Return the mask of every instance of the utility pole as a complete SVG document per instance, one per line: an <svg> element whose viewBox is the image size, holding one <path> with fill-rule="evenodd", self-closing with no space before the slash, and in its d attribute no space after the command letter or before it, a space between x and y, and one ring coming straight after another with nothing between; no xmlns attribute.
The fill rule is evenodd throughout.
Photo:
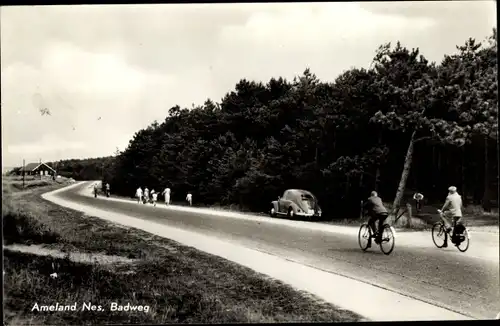
<svg viewBox="0 0 500 326"><path fill-rule="evenodd" d="M23 163L22 174L23 179L22 177L23 183L23 190L25 187L25 159L23 159Z"/></svg>
<svg viewBox="0 0 500 326"><path fill-rule="evenodd" d="M57 178L59 161L56 161L55 164L54 168L55 168L54 174L53 176L53 180L56 180Z"/></svg>

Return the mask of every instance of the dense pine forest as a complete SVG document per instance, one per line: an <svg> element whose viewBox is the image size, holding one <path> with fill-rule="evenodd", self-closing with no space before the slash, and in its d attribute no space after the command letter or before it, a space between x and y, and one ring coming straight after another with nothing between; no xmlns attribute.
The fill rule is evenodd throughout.
<svg viewBox="0 0 500 326"><path fill-rule="evenodd" d="M58 163L58 170L71 174L77 179L102 179L110 183L114 193L131 197L139 186L158 189L170 186L173 200L182 200L188 191L192 191L195 202L206 204L238 204L242 210L267 211L270 202L288 188L305 188L317 195L326 217L358 217L360 200L366 198L371 190L376 189L384 200L399 206L406 202L411 191L417 190L425 195L428 202L443 201L450 185L456 185L466 204L480 204L487 210L497 203L498 192L497 55L496 29L493 34L482 42L470 38L452 55L446 55L440 63L429 62L417 49L408 49L399 43L382 45L377 50L369 69L355 68L345 71L332 82L321 81L308 69L291 81L280 77L273 78L265 83L243 79L217 103L209 99L202 105L192 108L171 107L166 119L137 132L125 150L112 157L85 161L71 160Z"/></svg>

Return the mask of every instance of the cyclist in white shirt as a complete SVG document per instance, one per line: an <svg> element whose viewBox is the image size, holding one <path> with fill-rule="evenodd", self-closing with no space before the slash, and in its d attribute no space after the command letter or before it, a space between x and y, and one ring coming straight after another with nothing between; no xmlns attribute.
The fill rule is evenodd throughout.
<svg viewBox="0 0 500 326"><path fill-rule="evenodd" d="M136 196L138 199L138 203L141 203L143 194L142 188L140 187L138 188L137 188L136 192Z"/></svg>
<svg viewBox="0 0 500 326"><path fill-rule="evenodd" d="M164 191L163 190L162 195L164 195L165 203L167 205L171 204L170 203L170 195L171 191L170 188L166 187Z"/></svg>
<svg viewBox="0 0 500 326"><path fill-rule="evenodd" d="M449 193L441 210L444 213L443 216L444 221L447 226L448 232L453 226L453 233L452 238L456 238L456 225L461 222L462 216L462 200L461 196L457 193L457 189L454 185L448 188ZM447 247L447 242L445 239L444 247ZM452 222L451 224L449 220L447 220L451 218Z"/></svg>
<svg viewBox="0 0 500 326"><path fill-rule="evenodd" d="M192 206L192 195L189 191L186 197L187 203L188 201L189 206Z"/></svg>

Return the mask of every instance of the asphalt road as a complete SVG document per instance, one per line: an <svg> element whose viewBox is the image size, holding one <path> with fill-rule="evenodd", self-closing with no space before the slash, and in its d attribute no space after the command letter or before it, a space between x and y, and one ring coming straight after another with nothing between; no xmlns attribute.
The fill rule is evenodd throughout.
<svg viewBox="0 0 500 326"><path fill-rule="evenodd" d="M435 248L429 236L428 245L413 246L409 241L396 242L394 253L385 257L376 246L365 253L360 250L355 236L347 234L297 228L278 224L259 223L258 221L163 209L149 205L141 205L134 202L120 202L85 196L78 193L89 184L85 184L56 194L60 198L138 218L198 232L286 258L306 265L362 281L475 318L482 319L494 318L500 310L499 260L490 260L465 254L460 254L456 248L441 250ZM364 295L361 293L339 293L339 295ZM474 246L474 236L471 240L471 247ZM389 306L380 309L391 309ZM498 249L498 242L494 243Z"/></svg>

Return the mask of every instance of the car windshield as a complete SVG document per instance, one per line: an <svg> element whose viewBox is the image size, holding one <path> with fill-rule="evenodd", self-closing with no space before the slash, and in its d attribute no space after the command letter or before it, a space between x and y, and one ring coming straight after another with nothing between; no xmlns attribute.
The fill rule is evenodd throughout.
<svg viewBox="0 0 500 326"><path fill-rule="evenodd" d="M315 204L314 206L315 201L314 197L312 195L303 193L302 195L301 193L301 199L307 206L307 208L311 210L314 209Z"/></svg>

